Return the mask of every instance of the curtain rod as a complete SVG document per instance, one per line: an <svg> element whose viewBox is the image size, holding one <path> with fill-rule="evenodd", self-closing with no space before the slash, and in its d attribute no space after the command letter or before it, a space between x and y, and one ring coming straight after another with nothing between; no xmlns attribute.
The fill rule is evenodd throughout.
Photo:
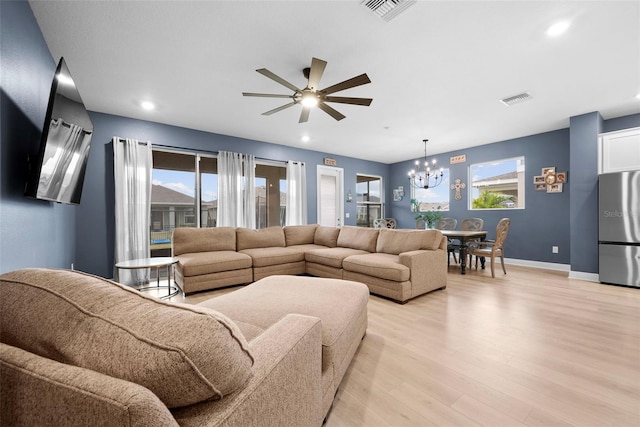
<svg viewBox="0 0 640 427"><path fill-rule="evenodd" d="M136 141L138 144L143 145L147 145L150 144L146 141ZM126 139L124 138L118 137L114 137L117 138L118 142L126 142Z"/></svg>
<svg viewBox="0 0 640 427"><path fill-rule="evenodd" d="M179 151L184 152L196 153L219 154L220 150L216 151L207 150L199 149L190 149L182 147L168 145L158 144L153 143L151 147L157 147L170 149ZM287 160L277 160L259 157L255 156L255 160L260 160L267 161L285 163L286 165ZM221 150L224 151L226 150Z"/></svg>
<svg viewBox="0 0 640 427"><path fill-rule="evenodd" d="M71 124L69 124L61 120L61 122L62 126L67 128L71 128ZM87 135L91 135L92 133L92 131L86 130L82 128L81 127L81 132L87 134Z"/></svg>

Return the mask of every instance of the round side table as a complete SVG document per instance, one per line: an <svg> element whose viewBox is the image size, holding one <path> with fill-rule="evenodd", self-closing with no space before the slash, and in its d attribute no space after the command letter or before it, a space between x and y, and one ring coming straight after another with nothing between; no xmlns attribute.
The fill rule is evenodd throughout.
<svg viewBox="0 0 640 427"><path fill-rule="evenodd" d="M168 292L168 295L159 298L169 298L175 296L180 292L180 288L176 285L172 285L172 281L171 276L172 266L178 262L178 258L174 257L151 257L119 262L115 264L116 270L116 281L119 281L119 269L133 269L156 268L157 272L157 284L155 287L151 286L136 288L140 291L147 291L167 288ZM164 267L167 267L168 279L168 284L160 286L160 268Z"/></svg>

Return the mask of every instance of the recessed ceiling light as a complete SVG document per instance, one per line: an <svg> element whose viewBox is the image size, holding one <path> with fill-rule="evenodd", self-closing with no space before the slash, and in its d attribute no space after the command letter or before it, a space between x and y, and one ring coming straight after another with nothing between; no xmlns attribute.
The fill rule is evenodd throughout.
<svg viewBox="0 0 640 427"><path fill-rule="evenodd" d="M309 142L310 138L308 135L305 135L301 137L301 141L307 143L305 142Z"/></svg>
<svg viewBox="0 0 640 427"><path fill-rule="evenodd" d="M636 96L636 98L640 99L640 94L639 92Z"/></svg>
<svg viewBox="0 0 640 427"><path fill-rule="evenodd" d="M570 25L571 24L567 21L561 21L554 24L547 28L546 32L547 36L554 37L561 35L567 31Z"/></svg>
<svg viewBox="0 0 640 427"><path fill-rule="evenodd" d="M148 110L153 110L155 109L155 105L152 102L148 101L144 101L140 104L143 109Z"/></svg>

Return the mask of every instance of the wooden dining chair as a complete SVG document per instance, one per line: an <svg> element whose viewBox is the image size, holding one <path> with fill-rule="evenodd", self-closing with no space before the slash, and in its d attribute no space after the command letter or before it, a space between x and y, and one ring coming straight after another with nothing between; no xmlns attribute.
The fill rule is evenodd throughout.
<svg viewBox="0 0 640 427"><path fill-rule="evenodd" d="M461 221L461 230L470 231L482 231L484 226L484 220L480 218L466 218Z"/></svg>
<svg viewBox="0 0 640 427"><path fill-rule="evenodd" d="M476 255L475 266L477 271L479 257L490 258L491 266L491 273L493 278L495 278L495 260L496 256L500 257L502 268L505 275L507 273L504 262L504 243L509 231L511 222L510 218L502 218L499 222L496 228L496 237L494 241L488 241L480 242L476 245L469 247L469 265L471 265L472 256Z"/></svg>
<svg viewBox="0 0 640 427"><path fill-rule="evenodd" d="M379 219L374 219L373 224L374 228L384 228L393 229L397 228L397 221L393 218L377 218Z"/></svg>
<svg viewBox="0 0 640 427"><path fill-rule="evenodd" d="M457 225L457 219L453 218L441 218L436 225L436 229L443 230L455 230ZM452 243L452 239L448 239L447 252L448 250L448 265L450 265L450 257L452 254L454 258L454 262L458 263L455 253L456 247Z"/></svg>
<svg viewBox="0 0 640 427"><path fill-rule="evenodd" d="M460 229L464 231L482 231L484 226L484 220L480 218L466 218L461 221ZM448 245L448 250L451 250L454 254L454 261L455 259L455 252L460 252L461 244L459 240L455 239L450 241ZM471 239L466 241L468 246L476 245L481 239ZM471 262L468 264L471 265Z"/></svg>

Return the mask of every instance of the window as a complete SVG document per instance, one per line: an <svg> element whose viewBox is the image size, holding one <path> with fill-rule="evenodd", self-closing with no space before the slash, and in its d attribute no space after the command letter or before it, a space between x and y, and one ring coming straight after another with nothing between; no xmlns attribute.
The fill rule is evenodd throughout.
<svg viewBox="0 0 640 427"><path fill-rule="evenodd" d="M215 227L217 222L218 190L217 159L211 155L153 150L153 157L151 207L151 244L152 256L170 256L172 234L174 229L180 227ZM269 164L256 164L256 228L284 225L284 213L286 209L286 170L284 166Z"/></svg>
<svg viewBox="0 0 640 427"><path fill-rule="evenodd" d="M382 218L383 214L382 209L382 178L375 176L357 175L356 188L357 216L356 221L356 225L362 227L373 227L373 223L375 219Z"/></svg>
<svg viewBox="0 0 640 427"><path fill-rule="evenodd" d="M256 165L255 191L256 197L256 229L264 228L272 226L284 226L284 215L286 208L286 167L278 165L260 163Z"/></svg>
<svg viewBox="0 0 640 427"><path fill-rule="evenodd" d="M470 180L470 209L474 210L481 209L509 209L518 208L523 209L525 205L525 161L523 156L515 158L506 159L483 163L474 164L469 167Z"/></svg>
<svg viewBox="0 0 640 427"><path fill-rule="evenodd" d="M415 200L419 212L434 211L449 211L450 198L450 188L449 169L443 169L443 173L442 180L438 186L427 188L429 189L411 187L411 199ZM420 172L422 175L424 181L424 172ZM433 184L433 178L430 183Z"/></svg>
<svg viewBox="0 0 640 427"><path fill-rule="evenodd" d="M151 232L150 236L152 256L166 256L170 255L172 233L175 228L182 227L215 227L217 212L217 178L216 159L195 154L153 150L153 159L151 203Z"/></svg>

